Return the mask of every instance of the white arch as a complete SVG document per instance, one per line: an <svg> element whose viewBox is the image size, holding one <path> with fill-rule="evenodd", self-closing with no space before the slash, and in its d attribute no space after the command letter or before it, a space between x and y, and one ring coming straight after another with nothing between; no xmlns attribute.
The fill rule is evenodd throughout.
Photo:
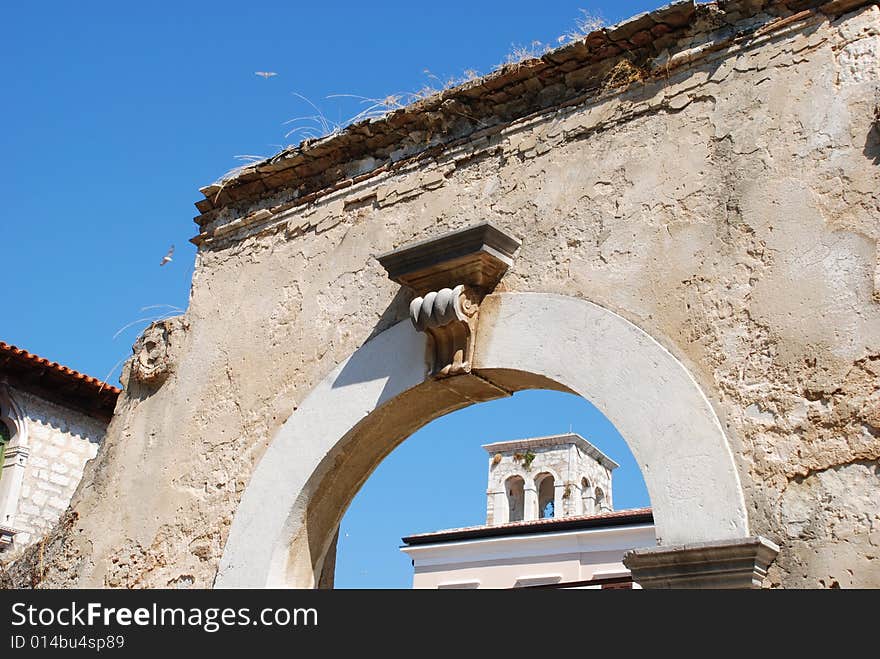
<svg viewBox="0 0 880 659"><path fill-rule="evenodd" d="M540 466L535 469L526 482L530 484L532 495L529 497L532 510L526 510L526 519L537 519L541 518L542 510L540 504L540 494L538 477L545 474L550 476L553 482L553 490L554 494L553 499L555 515L561 515L564 503L562 497L563 490L565 481L560 476L554 469L548 466Z"/></svg>
<svg viewBox="0 0 880 659"><path fill-rule="evenodd" d="M233 520L215 581L214 587L281 587L289 585L288 552L290 543L301 535L306 519L309 492L304 491L318 469L350 430L381 405L418 386L425 378L426 339L424 334L416 332L409 321L404 321L379 334L356 351L310 392L299 407L282 426L259 462L243 495Z"/></svg>
<svg viewBox="0 0 880 659"><path fill-rule="evenodd" d="M548 474L552 477L555 484L561 484L565 482L554 469L548 466L541 466L536 469L530 477L531 484L533 488L537 489L539 484L537 478L543 474Z"/></svg>
<svg viewBox="0 0 880 659"><path fill-rule="evenodd" d="M512 391L542 385L568 389L587 398L605 414L625 438L643 474L652 501L658 544L669 545L748 537L748 520L743 496L731 449L710 403L681 363L647 334L615 313L586 301L558 295L531 293L501 293L487 297L481 306L473 372ZM322 381L283 425L256 468L235 515L215 582L216 587L312 586L315 582L345 506L328 495L336 485L324 477L359 459L358 487L387 452L425 422L470 403L465 397L445 397L449 384L425 379L425 339L405 320L367 342ZM386 442L365 459L361 435ZM313 497L325 503L311 506ZM417 409L417 418L407 413Z"/></svg>
<svg viewBox="0 0 880 659"><path fill-rule="evenodd" d="M11 440L8 448L15 447L25 447L29 446L29 440L27 418L7 387L0 385L0 419L4 420L9 427L12 434Z"/></svg>
<svg viewBox="0 0 880 659"><path fill-rule="evenodd" d="M589 400L608 418L625 439L643 475L651 501L659 544L670 545L747 537L748 525L745 503L732 452L712 406L691 375L675 357L648 334L620 316L596 304L565 296L533 293L491 295L482 305L475 365L482 370L515 369L541 375L564 386Z"/></svg>
<svg viewBox="0 0 880 659"><path fill-rule="evenodd" d="M0 525L13 528L23 482L25 469L29 456L29 432L27 418L22 409L6 386L0 385L0 421L7 423L12 435L4 453L4 457L0 469Z"/></svg>
<svg viewBox="0 0 880 659"><path fill-rule="evenodd" d="M547 469L543 469L532 478L534 490L534 500L536 508L535 515L536 519L541 518L543 513L543 508L541 505L541 487L549 477L551 485L551 498L554 508L554 516L558 516L562 514L561 507L561 489L559 489L561 483L551 470Z"/></svg>
<svg viewBox="0 0 880 659"><path fill-rule="evenodd" d="M526 482L522 475L516 474L511 474L503 482L504 493L503 502L503 510L499 511L501 517L494 523L504 523L512 521L521 521L525 516L525 488ZM520 491L519 494L520 516L518 520L512 520L510 501L511 497L510 491L511 483L519 480Z"/></svg>

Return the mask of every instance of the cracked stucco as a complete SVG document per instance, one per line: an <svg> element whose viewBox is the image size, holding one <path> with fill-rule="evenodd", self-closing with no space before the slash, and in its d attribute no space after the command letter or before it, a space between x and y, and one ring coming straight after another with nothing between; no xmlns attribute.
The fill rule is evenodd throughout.
<svg viewBox="0 0 880 659"><path fill-rule="evenodd" d="M276 431L315 384L364 341L406 316L407 295L386 278L374 256L409 242L488 219L524 242L501 286L506 290L552 292L584 298L619 313L655 337L687 366L715 406L731 442L754 528L783 546L767 582L782 587L880 586L875 560L880 516L876 493L880 484L880 319L878 259L880 191L880 9L874 4L833 20L818 15L759 43L718 50L660 80L521 120L406 167L381 173L303 205L245 210L247 222L228 218L200 249L174 375L154 393L127 388L97 460L89 466L72 505L77 515L46 544L42 586L211 586L233 514L254 467ZM9 572L19 584L29 579L26 560Z"/></svg>

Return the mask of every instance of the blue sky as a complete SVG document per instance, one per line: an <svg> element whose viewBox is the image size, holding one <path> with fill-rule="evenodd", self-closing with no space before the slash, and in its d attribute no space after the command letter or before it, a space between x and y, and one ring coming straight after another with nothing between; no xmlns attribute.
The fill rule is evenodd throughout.
<svg viewBox="0 0 880 659"><path fill-rule="evenodd" d="M398 550L403 536L442 529L485 524L489 456L480 446L494 441L562 433L572 430L585 437L620 465L612 475L614 509L636 508L650 505L642 476L625 442L612 424L589 402L573 394L541 390L520 392L511 397L471 406L437 419L413 434L383 461L352 502L340 528L337 559L336 588L411 588L412 570L409 558Z"/></svg>
<svg viewBox="0 0 880 659"><path fill-rule="evenodd" d="M0 322L0 339L113 383L139 332L158 314L186 308L195 257L193 218L199 189L240 163L239 155L269 156L302 135L285 136L291 119L316 114L303 97L315 104L330 123L341 123L369 106L356 98L329 97L343 93L372 99L416 90L471 70L486 74L515 49L538 41L551 44L573 28L583 9L611 23L656 6L661 2L377 2L89 2L6 3L0 23L0 72L2 76L0 194L4 200L0 213L6 298ZM176 248L173 262L160 269L159 262L172 243ZM413 437L400 451L410 454L421 441ZM558 429L522 422L541 434ZM421 521L408 531L431 529L435 524ZM272 71L279 75L264 80L253 72ZM453 525L471 523L473 512L470 517L448 521ZM559 419L535 412L553 426Z"/></svg>

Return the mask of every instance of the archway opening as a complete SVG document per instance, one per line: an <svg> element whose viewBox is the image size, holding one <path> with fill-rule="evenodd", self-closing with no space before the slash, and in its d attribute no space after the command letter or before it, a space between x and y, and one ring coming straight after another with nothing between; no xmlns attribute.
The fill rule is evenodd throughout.
<svg viewBox="0 0 880 659"><path fill-rule="evenodd" d="M215 582L216 587L318 587L332 584L337 533L345 510L374 469L408 437L433 420L476 403L504 398L528 389L547 389L586 396L619 429L641 470L650 496L657 545L666 546L745 539L749 536L748 514L732 451L712 405L683 364L648 334L618 315L590 302L560 295L537 293L500 293L487 296L480 305L480 324L470 373L442 379L427 377L425 362L429 338L415 331L409 321L401 322L367 341L316 385L277 432L253 473L234 517Z"/></svg>
<svg viewBox="0 0 880 659"><path fill-rule="evenodd" d="M380 463L353 499L340 524L335 561L334 588L410 588L413 584L413 567L408 557L400 551L402 537L458 528L487 527L487 477L493 472L496 456L482 447L491 442L577 433L620 465L612 474L617 510L647 508L651 504L642 474L625 441L611 422L592 403L574 394L548 390L526 390L509 397L476 404L440 417L413 433ZM569 479L569 496L564 499L564 484L557 485L554 475L535 466L526 471L520 461L521 473L503 478L506 517L500 523L521 523L563 514L564 510L555 511L557 497L571 507L564 513L571 517L592 514L577 507L581 482L572 475L558 477ZM533 515L525 515L524 507L529 487L535 492ZM548 502L554 515L546 514ZM325 571L334 569L325 563Z"/></svg>
<svg viewBox="0 0 880 659"><path fill-rule="evenodd" d="M544 473L536 477L538 504L538 518L550 518L554 517L555 482L552 474Z"/></svg>
<svg viewBox="0 0 880 659"><path fill-rule="evenodd" d="M525 483L523 478L519 476L512 476L505 481L505 487L507 498L507 517L508 521L522 521L524 518L524 489Z"/></svg>

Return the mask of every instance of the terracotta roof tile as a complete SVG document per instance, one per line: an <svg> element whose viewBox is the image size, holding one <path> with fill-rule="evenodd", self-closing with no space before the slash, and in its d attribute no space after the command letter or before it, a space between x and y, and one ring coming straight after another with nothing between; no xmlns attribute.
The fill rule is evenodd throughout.
<svg viewBox="0 0 880 659"><path fill-rule="evenodd" d="M40 393L55 393L54 397L57 402L67 403L107 419L111 416L118 396L122 392L119 388L60 364L13 345L0 341L0 374L12 375L26 387L37 387Z"/></svg>
<svg viewBox="0 0 880 659"><path fill-rule="evenodd" d="M70 368L32 353L13 345L0 341L0 356L4 353L14 355L37 366L46 366L62 375L73 379L82 381L90 385L96 386L100 389L105 389L118 395L122 390L91 376L86 375Z"/></svg>

